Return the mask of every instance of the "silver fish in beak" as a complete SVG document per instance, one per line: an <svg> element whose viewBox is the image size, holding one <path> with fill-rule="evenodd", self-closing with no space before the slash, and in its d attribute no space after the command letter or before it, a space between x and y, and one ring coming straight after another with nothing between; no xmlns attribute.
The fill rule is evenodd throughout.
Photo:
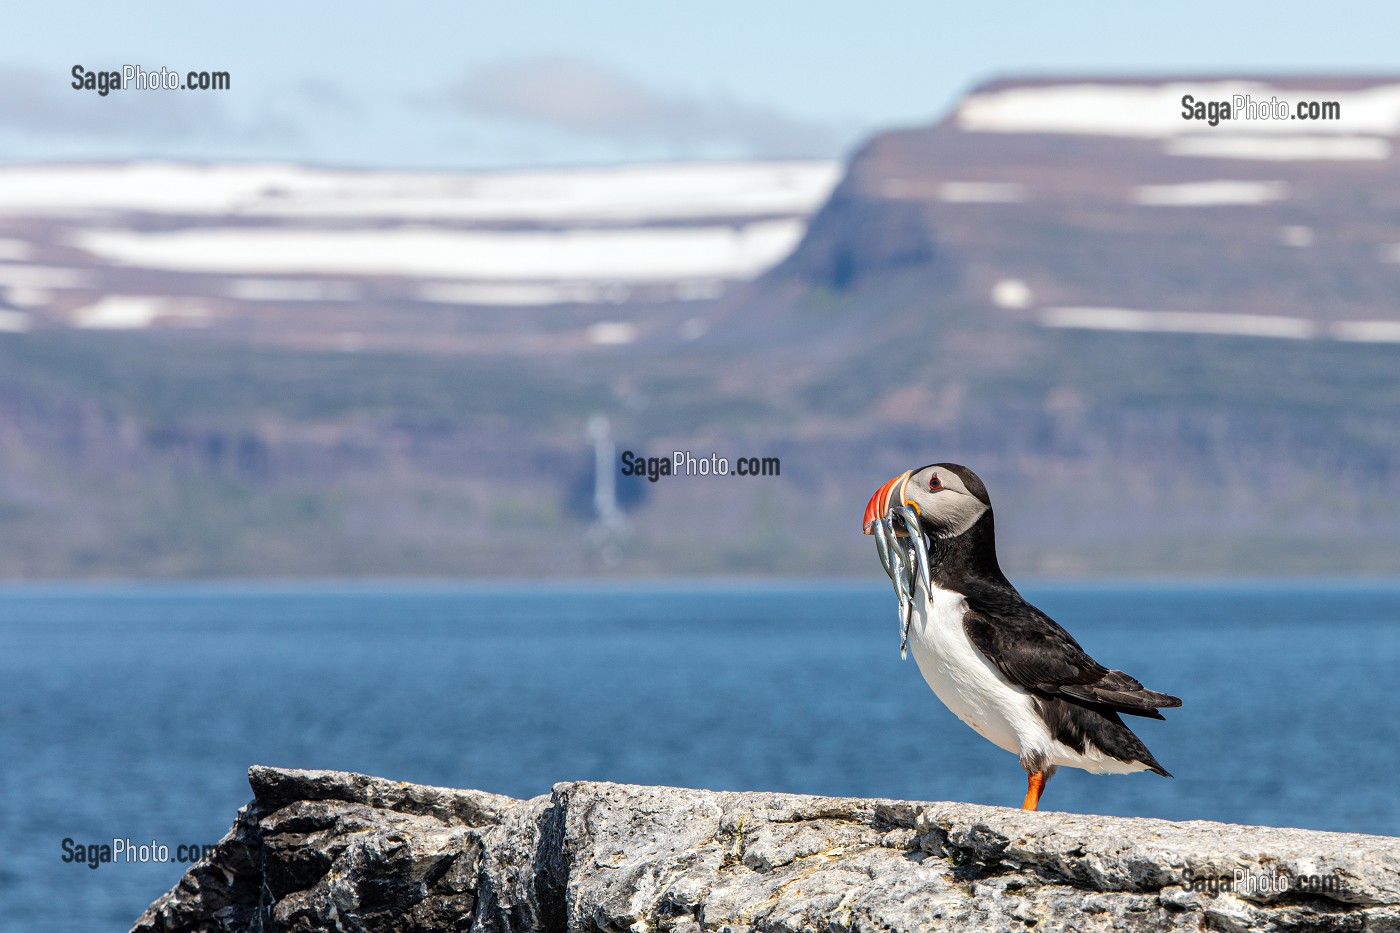
<svg viewBox="0 0 1400 933"><path fill-rule="evenodd" d="M915 599L919 598L919 585L922 585L925 600L932 591L929 559L927 544L917 512L903 502L903 491L910 474L906 472L884 484L869 500L863 520L863 532L874 536L882 566L892 582L897 596L901 642L901 658L907 657L908 634ZM902 531L895 523L898 518Z"/></svg>
<svg viewBox="0 0 1400 933"><path fill-rule="evenodd" d="M906 505L902 505L894 510L905 523L912 550L914 550L920 579L926 595L932 592L929 557L926 542L917 511Z"/></svg>
<svg viewBox="0 0 1400 933"><path fill-rule="evenodd" d="M887 575L893 580L894 569L890 552L890 542L882 527L873 534L881 564Z"/></svg>
<svg viewBox="0 0 1400 933"><path fill-rule="evenodd" d="M902 546L896 536L892 522L887 516L874 521L873 532L877 542L877 549L888 562L885 567L894 587L898 603L898 614L902 646L907 642L907 630L912 610L911 588L909 584L907 560Z"/></svg>

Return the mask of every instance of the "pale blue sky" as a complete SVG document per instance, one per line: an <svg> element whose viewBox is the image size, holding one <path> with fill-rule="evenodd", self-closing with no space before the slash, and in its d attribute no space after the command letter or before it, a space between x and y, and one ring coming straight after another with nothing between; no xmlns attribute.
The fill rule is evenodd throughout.
<svg viewBox="0 0 1400 933"><path fill-rule="evenodd" d="M347 2L224 3L144 1L76 6L8 3L0 32L0 160L35 162L142 157L211 160L286 160L334 165L462 168L720 157L840 156L872 130L936 120L969 85L1003 74L1164 73L1400 73L1400 8L1350 2L1333 4L1180 2L1161 9L1127 3L1025 4L720 0L688 4L635 0L589 3L537 0L492 3L425 0L394 5ZM69 88L72 65L106 69L124 65L230 71L234 88L226 93L128 92L103 97Z"/></svg>

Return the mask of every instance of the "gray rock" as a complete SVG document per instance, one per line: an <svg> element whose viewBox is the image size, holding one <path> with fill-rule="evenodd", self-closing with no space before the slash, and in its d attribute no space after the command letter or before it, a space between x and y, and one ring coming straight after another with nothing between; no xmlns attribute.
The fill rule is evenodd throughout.
<svg viewBox="0 0 1400 933"><path fill-rule="evenodd" d="M239 811L232 828L209 856L191 868L176 886L151 905L133 928L144 931L302 931L348 929L381 930L468 930L473 923L485 832L516 814L520 801L488 793L422 786L340 772L284 770L254 766L248 774L255 799Z"/></svg>
<svg viewBox="0 0 1400 933"><path fill-rule="evenodd" d="M570 931L971 931L1225 930L1308 931L1400 931L1400 839L1302 830L1023 811L948 802L928 803L725 792L584 782L557 785L551 795L521 801L481 792L419 786L345 773L254 768L249 773L254 796L213 852L149 908L133 928L137 931Z"/></svg>

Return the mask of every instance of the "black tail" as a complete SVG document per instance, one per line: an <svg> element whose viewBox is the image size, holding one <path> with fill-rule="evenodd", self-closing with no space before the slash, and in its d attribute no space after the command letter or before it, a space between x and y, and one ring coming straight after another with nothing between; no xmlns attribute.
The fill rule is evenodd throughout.
<svg viewBox="0 0 1400 933"><path fill-rule="evenodd" d="M1155 758L1142 741L1124 724L1117 711L1108 706L1059 697L1037 699L1039 710L1053 737L1067 746L1081 753L1087 752L1091 745L1110 757L1125 762L1140 762L1154 772L1165 777L1172 776ZM1151 715L1151 713L1133 711L1138 715Z"/></svg>

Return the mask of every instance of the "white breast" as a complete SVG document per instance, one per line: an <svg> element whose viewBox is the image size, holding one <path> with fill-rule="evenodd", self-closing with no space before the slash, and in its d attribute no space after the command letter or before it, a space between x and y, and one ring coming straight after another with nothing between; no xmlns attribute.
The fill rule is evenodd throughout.
<svg viewBox="0 0 1400 933"><path fill-rule="evenodd" d="M960 719L997 746L1018 755L1024 750L1022 736L1038 728L1043 734L1047 731L1034 712L1030 696L1005 678L970 641L963 626L963 617L968 607L963 595L935 587L930 598L926 598L920 585L910 629L911 650L923 676L940 700Z"/></svg>
<svg viewBox="0 0 1400 933"><path fill-rule="evenodd" d="M1019 756L1038 753L1054 764L1082 768L1090 771L1122 773L1143 770L1146 765L1118 762L1090 745L1083 754L1054 739L1036 710L1031 695L1007 679L969 639L962 621L968 606L963 595L936 587L927 595L919 584L910 629L910 646L922 675L941 701L961 720L997 746Z"/></svg>

